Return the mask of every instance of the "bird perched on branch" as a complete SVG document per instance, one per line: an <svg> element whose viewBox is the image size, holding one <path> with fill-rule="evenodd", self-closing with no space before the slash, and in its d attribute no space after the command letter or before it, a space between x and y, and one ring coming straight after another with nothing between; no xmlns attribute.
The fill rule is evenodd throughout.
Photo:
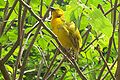
<svg viewBox="0 0 120 80"><path fill-rule="evenodd" d="M64 11L62 9L58 8L59 9L51 8L52 13L52 17L51 22L52 30L54 33L58 38L58 39L64 48L68 50L72 50L76 52L79 52L80 48L82 44L82 39L79 31L77 27L76 28L74 22L67 23L64 18Z"/></svg>

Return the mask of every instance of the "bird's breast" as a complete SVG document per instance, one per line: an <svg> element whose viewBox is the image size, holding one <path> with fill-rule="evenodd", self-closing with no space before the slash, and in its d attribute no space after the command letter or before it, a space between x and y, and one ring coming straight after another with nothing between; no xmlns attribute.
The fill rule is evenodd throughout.
<svg viewBox="0 0 120 80"><path fill-rule="evenodd" d="M60 19L56 19L51 21L52 29L52 30L55 34L55 36L56 34L59 40L63 46L63 47L67 48L71 48L72 46L72 44L69 38L69 32L62 21Z"/></svg>

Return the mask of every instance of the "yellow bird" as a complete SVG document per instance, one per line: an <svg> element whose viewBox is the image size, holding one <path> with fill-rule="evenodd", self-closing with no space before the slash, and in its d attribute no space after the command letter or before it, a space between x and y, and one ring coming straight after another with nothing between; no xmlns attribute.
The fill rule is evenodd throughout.
<svg viewBox="0 0 120 80"><path fill-rule="evenodd" d="M82 39L79 31L77 27L76 28L74 22L66 23L64 19L64 11L63 10L59 8L57 9L51 8L52 13L52 17L51 21L52 31L53 31L56 36L57 34L58 39L64 48L70 50L68 49L72 50L71 49L75 51L75 52L79 52L80 48L82 44Z"/></svg>

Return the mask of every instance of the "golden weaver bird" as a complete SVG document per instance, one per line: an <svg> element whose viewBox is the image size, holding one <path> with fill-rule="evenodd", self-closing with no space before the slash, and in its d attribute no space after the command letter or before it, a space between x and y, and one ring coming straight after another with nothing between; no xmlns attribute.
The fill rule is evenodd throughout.
<svg viewBox="0 0 120 80"><path fill-rule="evenodd" d="M58 38L58 39L64 48L68 50L70 49L71 51L71 49L76 52L79 52L80 48L82 44L82 39L79 31L77 27L76 28L74 22L66 23L64 19L64 11L63 10L59 8L57 9L51 8L52 13L52 17L51 22L52 30L54 33Z"/></svg>

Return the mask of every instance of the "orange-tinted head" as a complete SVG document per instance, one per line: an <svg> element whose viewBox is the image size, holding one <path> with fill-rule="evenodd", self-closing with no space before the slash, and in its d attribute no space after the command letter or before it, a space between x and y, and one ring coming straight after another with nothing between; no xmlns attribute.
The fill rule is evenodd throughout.
<svg viewBox="0 0 120 80"><path fill-rule="evenodd" d="M63 10L59 8L57 9L51 8L52 14L52 18L59 18L63 16L64 16L64 11Z"/></svg>

